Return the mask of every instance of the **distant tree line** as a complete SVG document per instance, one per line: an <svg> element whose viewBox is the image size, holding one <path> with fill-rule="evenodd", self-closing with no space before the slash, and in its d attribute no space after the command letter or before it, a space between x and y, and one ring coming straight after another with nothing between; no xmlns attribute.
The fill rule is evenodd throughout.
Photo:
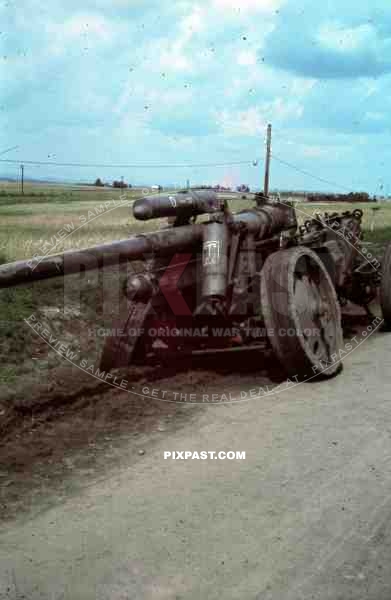
<svg viewBox="0 0 391 600"><path fill-rule="evenodd" d="M363 202L376 202L376 198L370 197L368 193L362 192L352 192L345 194L334 194L314 193L308 194L307 199L308 202L327 202L325 203L340 202L358 203Z"/></svg>
<svg viewBox="0 0 391 600"><path fill-rule="evenodd" d="M191 189L204 189L218 191L231 191L231 188L218 185L213 186L211 185L198 185L196 186L191 186L190 190Z"/></svg>
<svg viewBox="0 0 391 600"><path fill-rule="evenodd" d="M120 189L126 188L130 188L133 186L130 184L128 184L122 180L114 180L112 184L112 187L117 188L122 188ZM104 183L101 178L97 178L95 181L94 186L99 187L103 187L106 185L110 185Z"/></svg>
<svg viewBox="0 0 391 600"><path fill-rule="evenodd" d="M117 188L125 188L132 187L132 186L127 184L127 183L122 180L118 181L119 180L114 180L112 184L112 187Z"/></svg>
<svg viewBox="0 0 391 600"><path fill-rule="evenodd" d="M227 191L232 191L232 188L230 187L223 186L218 184L214 186L210 185L205 185L191 186L191 189L207 189L215 191L222 191L220 192ZM250 192L250 188L247 184L242 184L236 187L236 191L241 192Z"/></svg>

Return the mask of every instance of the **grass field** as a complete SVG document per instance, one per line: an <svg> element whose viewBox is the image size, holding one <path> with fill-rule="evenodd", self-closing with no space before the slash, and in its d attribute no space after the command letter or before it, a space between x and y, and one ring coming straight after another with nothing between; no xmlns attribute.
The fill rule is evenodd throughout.
<svg viewBox="0 0 391 600"><path fill-rule="evenodd" d="M38 396L42 398L68 376L80 380L80 372L74 373L71 365L67 365L23 323L33 312L46 322L50 330L61 336L77 351L88 350L89 356L99 357L102 339L88 338L82 333L92 327L111 326L111 317L102 309L103 297L100 273L99 278L72 276L62 279L54 279L12 289L0 289L0 401L11 398L20 403L36 402L26 395L26 388L33 397L33 390L37 389ZM31 257L50 247L50 254L74 248L83 248L117 239L124 239L135 233L158 228L161 224L158 219L146 223L134 221L129 204L142 195L142 190L126 190L126 198L121 201L122 190L26 184L24 197L13 184L0 185L0 263ZM391 204L333 205L298 204L297 209L301 223L316 213L350 210L357 207L364 211L363 225L366 239L370 244L374 255L381 256L384 243L391 238ZM109 277L109 294L113 294L113 306L118 294L118 281L122 275L115 270L105 274L107 291L107 277ZM237 210L254 205L251 198L230 200L231 209ZM60 231L71 233L62 240L59 236Z"/></svg>
<svg viewBox="0 0 391 600"><path fill-rule="evenodd" d="M126 200L122 200L124 192L120 190L96 189L88 190L46 189L37 191L26 192L24 197L14 191L2 196L0 191L0 251L5 259L9 261L31 257L46 244L46 248L62 229L70 231L73 226L73 234L57 244L52 253L56 253L67 249L91 246L107 241L129 237L132 232L140 231L144 228L141 223L135 223L128 204L141 195L141 191L126 190ZM97 218L92 221L94 214Z"/></svg>
<svg viewBox="0 0 391 600"><path fill-rule="evenodd" d="M128 204L142 195L142 190L119 190L104 188L60 186L56 185L26 184L23 197L15 184L0 185L0 263L31 257L43 247L49 248L54 240L58 241L51 254L74 248L82 248L117 239L123 239L132 234L150 230L159 227L159 220L145 223L135 221ZM364 211L363 226L368 240L381 242L391 238L391 203L349 205L345 204L319 205L302 203L297 205L299 220L304 221L317 210L321 213L360 208ZM231 209L238 210L253 205L251 200L236 199L230 201ZM58 239L58 233L62 230L70 231L73 225L73 233L62 240ZM126 200L121 203L120 196L126 192ZM374 232L369 231L374 220ZM374 215L373 206L379 208Z"/></svg>

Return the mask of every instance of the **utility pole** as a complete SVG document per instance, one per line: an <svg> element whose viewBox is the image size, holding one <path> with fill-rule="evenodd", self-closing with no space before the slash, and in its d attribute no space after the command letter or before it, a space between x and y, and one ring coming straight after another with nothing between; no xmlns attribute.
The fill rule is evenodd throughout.
<svg viewBox="0 0 391 600"><path fill-rule="evenodd" d="M21 192L23 196L24 194L24 166L22 163L21 168Z"/></svg>
<svg viewBox="0 0 391 600"><path fill-rule="evenodd" d="M265 166L264 185L264 196L268 198L269 192L270 167L271 149L272 127L272 125L268 123L267 131L266 154Z"/></svg>
<svg viewBox="0 0 391 600"><path fill-rule="evenodd" d="M186 189L189 190L190 188L190 182L188 178L186 184Z"/></svg>

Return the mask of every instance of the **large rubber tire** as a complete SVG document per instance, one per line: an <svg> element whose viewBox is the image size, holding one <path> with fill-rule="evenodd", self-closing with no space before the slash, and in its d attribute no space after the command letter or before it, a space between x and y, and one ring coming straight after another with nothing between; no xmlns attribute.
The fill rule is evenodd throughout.
<svg viewBox="0 0 391 600"><path fill-rule="evenodd" d="M384 254L382 262L382 273L380 289L380 301L384 324L385 329L391 330L391 242L388 242Z"/></svg>
<svg viewBox="0 0 391 600"><path fill-rule="evenodd" d="M340 308L334 286L324 264L316 254L308 248L302 246L276 252L266 259L261 275L261 300L263 316L273 350L288 375L299 380L309 380L315 377L333 377L342 370L340 351L343 346L343 337Z"/></svg>

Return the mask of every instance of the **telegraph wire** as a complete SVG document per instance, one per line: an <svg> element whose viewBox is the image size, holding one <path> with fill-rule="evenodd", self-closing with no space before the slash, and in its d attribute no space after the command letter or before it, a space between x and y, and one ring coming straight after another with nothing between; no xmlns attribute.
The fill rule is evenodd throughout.
<svg viewBox="0 0 391 600"><path fill-rule="evenodd" d="M50 166L90 168L100 168L123 169L127 168L138 169L175 168L192 168L215 167L222 167L240 165L254 165L254 160L238 161L219 163L170 164L104 164L82 163L64 163L53 161L44 161L22 160L0 159L0 163L17 164L28 164L38 166Z"/></svg>
<svg viewBox="0 0 391 600"><path fill-rule="evenodd" d="M10 148L9 148L1 152L0 151L0 156L1 156L9 152L18 148L20 146L15 146ZM14 162L18 162L20 161L16 161Z"/></svg>
<svg viewBox="0 0 391 600"><path fill-rule="evenodd" d="M351 192L352 190L341 184L319 177L307 171L300 168L293 164L278 157L272 152L271 157L278 162L302 174L312 178L322 183L338 188L343 189L348 192Z"/></svg>
<svg viewBox="0 0 391 600"><path fill-rule="evenodd" d="M223 167L245 165L257 166L264 159L256 158L251 160L235 161L229 162L174 164L121 164L91 163L81 163L49 161L44 161L5 159L0 159L0 163L15 164L20 164L36 166L52 166L65 167L88 168L100 168L123 169L127 168L138 169L157 169L164 168L168 169L183 168L196 168ZM335 188L339 188L349 192L352 190L343 185L327 179L320 177L289 162L271 153L271 158L276 161L304 175L324 184L330 185ZM17 148L19 146L15 146L0 153L0 156L8 152Z"/></svg>

